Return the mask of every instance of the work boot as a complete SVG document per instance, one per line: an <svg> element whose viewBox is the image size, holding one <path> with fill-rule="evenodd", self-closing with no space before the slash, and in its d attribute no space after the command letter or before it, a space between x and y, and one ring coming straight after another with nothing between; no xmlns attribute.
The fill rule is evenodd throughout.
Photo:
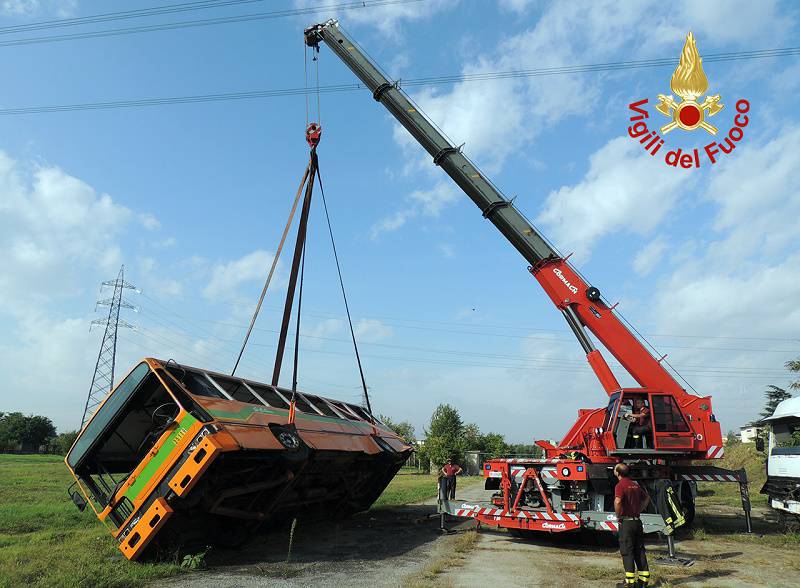
<svg viewBox="0 0 800 588"><path fill-rule="evenodd" d="M636 588L649 588L650 575L650 571L638 571L638 578L636 584Z"/></svg>

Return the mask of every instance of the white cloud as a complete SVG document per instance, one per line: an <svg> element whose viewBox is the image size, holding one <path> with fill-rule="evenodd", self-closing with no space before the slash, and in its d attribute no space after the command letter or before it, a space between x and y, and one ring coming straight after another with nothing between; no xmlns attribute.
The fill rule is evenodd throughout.
<svg viewBox="0 0 800 588"><path fill-rule="evenodd" d="M533 3L534 5L535 0L500 0L499 4L502 9L519 14L524 13Z"/></svg>
<svg viewBox="0 0 800 588"><path fill-rule="evenodd" d="M375 223L370 230L370 238L374 240L378 238L385 233L397 230L406 224L407 221L417 215L416 209L405 209L397 211Z"/></svg>
<svg viewBox="0 0 800 588"><path fill-rule="evenodd" d="M207 299L218 301L236 298L240 286L252 282L264 280L271 265L274 255L270 252L262 250L256 250L236 260L225 263L219 263L214 266L211 273L211 277L208 284L202 292Z"/></svg>
<svg viewBox="0 0 800 588"><path fill-rule="evenodd" d="M134 216L130 210L116 203L106 194L98 194L91 186L53 166L33 166L17 161L0 151L0 253L4 266L0 281L0 296L5 300L26 303L54 293L44 289L44 284L59 283L56 293L65 294L83 286L80 282L82 270L89 267L110 273L121 261L121 255L116 239Z"/></svg>
<svg viewBox="0 0 800 588"><path fill-rule="evenodd" d="M646 234L655 228L677 201L680 193L692 180L692 176L664 165L662 161L645 154L637 143L624 136L613 139L591 156L589 170L582 181L572 186L564 186L549 195L537 220L548 228L547 234L553 238L557 246L567 251L575 251L578 256L584 259L589 256L594 243L606 234L619 231Z"/></svg>
<svg viewBox="0 0 800 588"><path fill-rule="evenodd" d="M343 326L343 321L340 319L325 319L310 326L306 325L304 320L301 329L301 335L312 339L317 338L329 338L339 332Z"/></svg>
<svg viewBox="0 0 800 588"><path fill-rule="evenodd" d="M39 14L52 14L61 17L65 17L70 16L74 13L77 6L77 0L2 0L0 3L0 15L13 16L21 16L25 17L32 16Z"/></svg>
<svg viewBox="0 0 800 588"><path fill-rule="evenodd" d="M391 327L376 319L361 319L355 326L355 335L358 342L373 343L386 339L391 336L393 332Z"/></svg>
<svg viewBox="0 0 800 588"><path fill-rule="evenodd" d="M422 5L414 2L407 4L389 4L370 7L368 2L366 6L338 12L334 7L342 5L341 0L294 0L294 5L299 8L319 7L319 19L341 18L343 22L361 25L368 25L376 27L385 35L391 38L398 38L398 27L405 21L415 21L433 17L439 13L454 8L460 0L428 0Z"/></svg>
<svg viewBox="0 0 800 588"><path fill-rule="evenodd" d="M142 213L138 216L140 224L147 230L150 231L155 231L161 227L161 223L153 214L149 213Z"/></svg>
<svg viewBox="0 0 800 588"><path fill-rule="evenodd" d="M636 254L633 263L633 267L637 274L641 276L648 276L661 260L667 247L667 243L663 237L659 236L648 244Z"/></svg>
<svg viewBox="0 0 800 588"><path fill-rule="evenodd" d="M439 249L443 257L447 259L453 259L456 255L456 251L454 245L449 243L443 243L439 245Z"/></svg>
<svg viewBox="0 0 800 588"><path fill-rule="evenodd" d="M741 370L742 380L688 375L689 379L702 394L715 394L715 409L726 430L754 419L763 402L761 394L767 384L785 385L789 374L779 375L783 362L798 354L789 340L796 340L800 327L800 254L800 240L796 220L800 215L800 183L796 170L800 168L800 154L795 150L800 134L797 128L789 128L777 138L761 143L740 144L732 157L716 167L703 194L716 207L714 227L690 256L686 256L659 285L651 307L657 332L711 336L682 342L688 349L669 350L673 362L697 366L732 366Z"/></svg>
<svg viewBox="0 0 800 588"><path fill-rule="evenodd" d="M454 201L459 199L460 195L455 187L445 182L440 182L428 190L416 189L408 196L409 206L393 213L375 223L370 230L370 237L374 240L386 233L398 230L409 220L418 216L437 217L444 208Z"/></svg>

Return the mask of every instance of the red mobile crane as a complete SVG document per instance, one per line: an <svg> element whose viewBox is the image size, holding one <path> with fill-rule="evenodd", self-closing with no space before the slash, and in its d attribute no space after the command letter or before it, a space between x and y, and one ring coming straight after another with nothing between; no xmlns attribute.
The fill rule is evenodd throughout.
<svg viewBox="0 0 800 588"><path fill-rule="evenodd" d="M561 313L586 354L588 362L609 398L607 408L580 409L577 421L557 446L540 440L536 443L544 450L544 459L491 459L483 465L487 490L498 490L489 503L466 504L440 499L440 511L519 531L569 531L583 527L608 531L618 530L613 507L613 465L624 461L630 465L633 478L639 480L651 493L660 512L642 515L645 531L669 533L687 518L694 518L695 481L739 482L748 528L750 532L749 502L746 473L716 467L692 465L692 461L721 458L723 454L722 432L711 408L711 398L689 394L664 366L664 358L655 358L645 345L604 300L599 290L587 282L569 263L462 152L448 140L402 90L399 82L391 82L333 19L305 30L306 45L318 49L324 42L422 146L433 158L434 164L442 168L530 264L528 268ZM593 334L640 386L623 388L588 334ZM647 415L646 419L634 417L634 409Z"/></svg>

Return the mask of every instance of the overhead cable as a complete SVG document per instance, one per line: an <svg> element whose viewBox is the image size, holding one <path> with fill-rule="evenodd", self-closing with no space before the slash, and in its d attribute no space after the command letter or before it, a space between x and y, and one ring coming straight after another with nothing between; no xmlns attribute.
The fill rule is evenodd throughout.
<svg viewBox="0 0 800 588"><path fill-rule="evenodd" d="M301 95L312 93L338 93L366 89L362 83L347 83L321 86L314 88L303 87L192 95L135 99L111 101L9 108L0 109L0 115L16 115L141 107L272 98ZM415 87L454 83L479 82L504 79L520 79L556 75L580 74L643 68L673 66L677 64L679 60L670 58L650 60L620 62L479 73L404 79L397 82L401 87ZM705 57L704 62L745 60L784 57L800 55L800 47L791 47L727 53L712 54Z"/></svg>

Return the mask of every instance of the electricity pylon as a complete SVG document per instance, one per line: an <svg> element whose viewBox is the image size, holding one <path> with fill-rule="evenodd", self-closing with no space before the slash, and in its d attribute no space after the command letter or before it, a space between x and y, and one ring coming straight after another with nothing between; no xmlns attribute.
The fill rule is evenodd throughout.
<svg viewBox="0 0 800 588"><path fill-rule="evenodd" d="M120 310L124 308L138 311L137 308L122 298L123 289L131 289L138 293L139 291L134 285L124 280L124 266L123 264L116 279L102 282L101 287L101 293L105 287L113 287L113 294L110 298L98 300L95 306L109 306L107 318L92 320L90 328L102 325L105 329L81 422L81 430L98 406L113 388L118 328L135 328L129 322L120 319Z"/></svg>

